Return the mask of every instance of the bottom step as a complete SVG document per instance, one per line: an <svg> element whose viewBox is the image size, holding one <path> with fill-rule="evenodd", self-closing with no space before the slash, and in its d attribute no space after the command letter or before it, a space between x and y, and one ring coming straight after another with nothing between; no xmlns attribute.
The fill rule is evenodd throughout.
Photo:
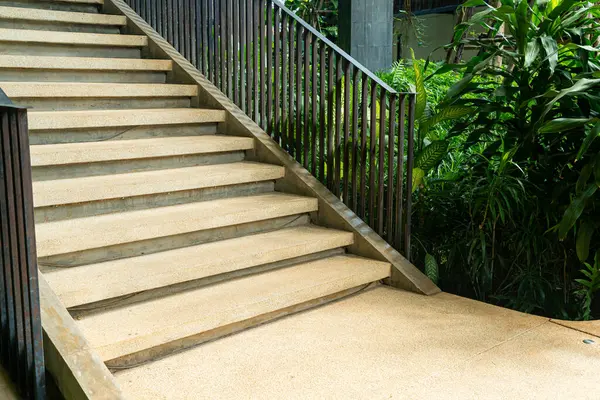
<svg viewBox="0 0 600 400"><path fill-rule="evenodd" d="M213 339L321 303L319 299L363 285L389 277L391 269L391 264L352 256L337 256L225 282L85 317L77 323L94 349L110 368L120 369L135 365L205 341Z"/></svg>

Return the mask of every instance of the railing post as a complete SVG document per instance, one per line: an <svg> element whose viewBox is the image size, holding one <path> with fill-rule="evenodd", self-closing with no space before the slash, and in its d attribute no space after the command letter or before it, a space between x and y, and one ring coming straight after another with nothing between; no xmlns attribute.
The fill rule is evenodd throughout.
<svg viewBox="0 0 600 400"><path fill-rule="evenodd" d="M45 384L41 318L38 285L31 169L26 109L13 105L0 88L0 175L2 180L0 187L0 320L1 327L0 344L0 355L2 363L6 368L24 397L34 399L45 399Z"/></svg>

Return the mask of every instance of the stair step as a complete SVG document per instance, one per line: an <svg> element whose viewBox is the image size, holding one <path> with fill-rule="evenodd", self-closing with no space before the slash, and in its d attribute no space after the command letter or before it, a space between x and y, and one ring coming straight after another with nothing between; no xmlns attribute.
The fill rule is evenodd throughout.
<svg viewBox="0 0 600 400"><path fill-rule="evenodd" d="M145 240L241 224L316 211L318 206L318 199L278 193L271 193L252 196L238 197L156 208L118 213L36 224L38 257L43 257L105 247L108 246Z"/></svg>
<svg viewBox="0 0 600 400"><path fill-rule="evenodd" d="M353 241L353 233L328 229L310 225L284 229L271 232L252 235L136 257L102 263L62 269L43 274L66 307L71 307L100 301L216 275L299 257L328 250L351 245Z"/></svg>
<svg viewBox="0 0 600 400"><path fill-rule="evenodd" d="M22 29L10 29L0 28L0 42L35 43L40 44L94 46L131 47L142 47L147 46L148 41L147 36L135 35L106 34L73 32L53 31L28 30Z"/></svg>
<svg viewBox="0 0 600 400"><path fill-rule="evenodd" d="M165 72L172 70L172 61L168 60L135 59L113 58L79 57L29 56L31 55L4 55L0 57L0 69L16 69L20 70L25 69L46 70L91 71L161 71Z"/></svg>
<svg viewBox="0 0 600 400"><path fill-rule="evenodd" d="M217 284L85 317L77 323L91 345L110 368L146 361L153 357L167 354L173 351L239 330L295 311L293 307L301 305L327 296L389 277L391 267L389 263L349 256L337 256L328 258Z"/></svg>
<svg viewBox="0 0 600 400"><path fill-rule="evenodd" d="M44 181L33 183L34 207L41 207L54 206L130 197L182 191L279 179L283 177L285 169L279 166L253 162L240 162L238 163L224 164L131 173Z"/></svg>
<svg viewBox="0 0 600 400"><path fill-rule="evenodd" d="M72 129L103 128L137 126L172 125L212 123L224 122L225 118L225 112L221 110L203 109L172 109L136 109L114 110L70 111L52 111L28 112L29 131Z"/></svg>
<svg viewBox="0 0 600 400"><path fill-rule="evenodd" d="M127 20L125 16L90 13L63 11L59 11L39 9L15 7L8 7L0 6L0 20L21 21L35 22L91 25L116 26L125 26Z"/></svg>
<svg viewBox="0 0 600 400"><path fill-rule="evenodd" d="M0 86L11 99L20 98L131 98L139 97L152 98L177 97L189 97L196 96L199 88L195 85L167 84L131 84L109 83L57 83L35 82L0 82Z"/></svg>
<svg viewBox="0 0 600 400"><path fill-rule="evenodd" d="M189 137L175 137L129 140L108 141L30 146L32 167L90 163L140 159L227 152L253 149L253 138L226 136L202 135Z"/></svg>

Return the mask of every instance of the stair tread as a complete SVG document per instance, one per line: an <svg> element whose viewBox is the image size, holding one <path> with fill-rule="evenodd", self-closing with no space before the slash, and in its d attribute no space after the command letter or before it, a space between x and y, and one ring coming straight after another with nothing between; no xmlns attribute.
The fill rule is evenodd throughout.
<svg viewBox="0 0 600 400"><path fill-rule="evenodd" d="M58 11L42 9L0 6L0 19L9 20L20 20L44 22L95 25L126 26L126 16L91 13L64 11Z"/></svg>
<svg viewBox="0 0 600 400"><path fill-rule="evenodd" d="M100 5L104 4L104 0L52 0L53 2L62 3L66 3L85 4L91 4Z"/></svg>
<svg viewBox="0 0 600 400"><path fill-rule="evenodd" d="M33 183L34 207L44 207L120 198L197 189L279 179L284 176L285 167L255 162L239 162L225 164L209 165L119 174L41 181Z"/></svg>
<svg viewBox="0 0 600 400"><path fill-rule="evenodd" d="M255 317L389 277L391 267L389 263L351 256L337 256L225 282L201 288L85 317L77 323L93 347L104 361L110 360L180 339Z"/></svg>
<svg viewBox="0 0 600 400"><path fill-rule="evenodd" d="M202 136L174 137L128 140L122 140L61 144L41 145L30 146L32 167L113 161L186 155L246 150L253 149L253 138L215 135L200 135Z"/></svg>
<svg viewBox="0 0 600 400"><path fill-rule="evenodd" d="M193 280L266 264L351 245L353 241L353 233L307 225L203 244L130 258L107 262L57 270L43 274L66 307L72 307Z"/></svg>
<svg viewBox="0 0 600 400"><path fill-rule="evenodd" d="M31 69L54 70L77 70L100 71L170 71L172 68L172 60L113 58L50 56L12 55L3 55L0 58L0 68L5 69Z"/></svg>
<svg viewBox="0 0 600 400"><path fill-rule="evenodd" d="M195 85L171 84L140 84L118 83L79 83L61 82L57 83L51 82L0 82L0 86L10 98L79 98L83 97L102 98L117 98L152 97L156 98L167 97L189 97L196 96L199 88Z"/></svg>
<svg viewBox="0 0 600 400"><path fill-rule="evenodd" d="M318 199L280 193L270 193L258 195L222 199L103 215L36 224L37 248L39 257L61 254L150 239L239 224L316 211L318 206Z"/></svg>
<svg viewBox="0 0 600 400"><path fill-rule="evenodd" d="M98 128L126 126L157 125L188 124L210 123L223 122L225 118L225 110L185 108L173 109L129 109L105 110L59 111L32 111L28 113L29 131L87 128Z"/></svg>
<svg viewBox="0 0 600 400"><path fill-rule="evenodd" d="M55 31L28 30L0 28L0 42L42 43L47 44L81 45L98 46L138 47L143 47L148 44L148 40L146 36L138 35L112 34L90 33Z"/></svg>

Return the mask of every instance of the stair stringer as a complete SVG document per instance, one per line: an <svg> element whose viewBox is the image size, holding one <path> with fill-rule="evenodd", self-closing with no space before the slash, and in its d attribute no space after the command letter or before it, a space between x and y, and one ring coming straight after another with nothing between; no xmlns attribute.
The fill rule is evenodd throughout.
<svg viewBox="0 0 600 400"><path fill-rule="evenodd" d="M395 287L426 295L438 294L441 290L417 268L385 241L340 200L288 154L265 132L202 74L134 11L121 0L105 0L104 10L112 14L122 14L128 18L124 33L131 34L144 35L148 37L147 55L154 59L170 59L173 63L173 70L168 80L172 83L196 84L200 87L195 106L226 110L225 123L219 124L219 133L254 138L256 143L254 153L247 156L250 160L284 166L286 170L284 178L278 180L276 188L289 193L318 198L318 211L310 216L315 224L330 228L354 232L355 242L347 249L351 254L391 263L393 267L391 277L387 283Z"/></svg>

